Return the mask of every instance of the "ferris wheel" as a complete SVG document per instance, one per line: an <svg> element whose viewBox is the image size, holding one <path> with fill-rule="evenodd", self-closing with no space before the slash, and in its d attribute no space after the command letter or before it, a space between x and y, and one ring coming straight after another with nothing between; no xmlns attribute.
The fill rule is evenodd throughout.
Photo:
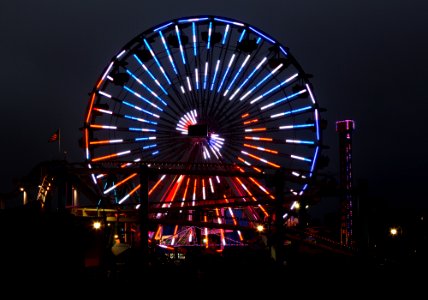
<svg viewBox="0 0 428 300"><path fill-rule="evenodd" d="M147 30L132 39L108 63L92 90L84 122L85 159L94 183L104 195L103 205L128 209L137 209L145 195L141 195L141 176L139 166L144 165L146 171L151 173L147 191L150 219L158 221L158 231L168 223L176 236L182 231L193 236L191 223L220 233L222 243L226 243L226 232L236 231L239 239L244 239L239 226L255 226L270 217L277 197L271 176L280 172L284 177L284 220L295 207L297 198L305 193L315 172L321 145L321 136L319 111L312 87L307 75L288 49L262 30L238 20L215 16L195 16L171 20Z"/></svg>

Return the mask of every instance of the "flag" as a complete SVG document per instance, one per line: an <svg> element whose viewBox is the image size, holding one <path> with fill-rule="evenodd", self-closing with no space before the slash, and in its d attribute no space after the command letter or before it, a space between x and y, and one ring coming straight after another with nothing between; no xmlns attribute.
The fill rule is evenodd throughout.
<svg viewBox="0 0 428 300"><path fill-rule="evenodd" d="M50 137L48 141L49 142L53 142L59 140L60 135L60 131L58 128Z"/></svg>

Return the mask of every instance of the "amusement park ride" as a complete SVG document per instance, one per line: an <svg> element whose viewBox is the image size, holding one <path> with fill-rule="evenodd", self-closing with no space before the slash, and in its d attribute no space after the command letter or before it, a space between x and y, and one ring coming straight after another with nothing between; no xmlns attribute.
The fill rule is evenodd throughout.
<svg viewBox="0 0 428 300"><path fill-rule="evenodd" d="M171 20L148 29L131 40L114 55L101 74L92 90L84 119L82 144L85 152L85 162L67 171L72 174L76 184L69 184L66 199L60 205L77 215L90 217L105 222L116 222L118 236L125 244L137 240L144 246L147 240L143 236L163 247L196 245L221 249L230 245L244 245L257 234L256 228L261 225L279 237L285 228L295 227L299 222L298 207L310 198L311 186L316 176L322 145L322 125L319 108L309 77L287 48L260 29L240 21L216 16L196 16ZM45 202L49 173L40 186L39 199ZM86 190L86 200L79 199L76 190L82 187Z"/></svg>

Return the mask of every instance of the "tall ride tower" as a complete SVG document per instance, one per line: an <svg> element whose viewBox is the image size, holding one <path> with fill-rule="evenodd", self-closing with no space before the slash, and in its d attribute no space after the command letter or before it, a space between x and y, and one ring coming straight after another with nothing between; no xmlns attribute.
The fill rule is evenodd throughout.
<svg viewBox="0 0 428 300"><path fill-rule="evenodd" d="M352 246L353 244L352 228L353 216L353 198L352 165L352 133L355 128L355 124L353 120L336 121L336 130L339 136L339 164L340 172L339 174L340 178L341 212L341 217L340 240L341 244L345 246Z"/></svg>

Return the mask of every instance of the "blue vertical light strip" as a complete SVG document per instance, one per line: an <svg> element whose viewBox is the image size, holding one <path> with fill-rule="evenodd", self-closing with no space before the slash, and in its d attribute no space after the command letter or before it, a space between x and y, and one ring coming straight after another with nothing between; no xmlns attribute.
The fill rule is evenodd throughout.
<svg viewBox="0 0 428 300"><path fill-rule="evenodd" d="M310 171L311 173L313 172L315 167L315 163L316 163L319 151L319 146L317 146L315 150L314 156L312 160L312 163Z"/></svg>
<svg viewBox="0 0 428 300"><path fill-rule="evenodd" d="M206 89L207 83L208 70L209 64L208 62L205 62L204 78L203 87L204 91Z"/></svg>
<svg viewBox="0 0 428 300"><path fill-rule="evenodd" d="M241 34L239 38L238 42L241 42L244 37L245 33L246 33L246 29L244 29Z"/></svg>
<svg viewBox="0 0 428 300"><path fill-rule="evenodd" d="M163 44L168 56L170 62L175 73L176 74L178 75L178 72L175 65L171 54L167 45L164 37L162 32L160 31L159 30L159 34L161 38Z"/></svg>
<svg viewBox="0 0 428 300"><path fill-rule="evenodd" d="M164 76L167 81L170 86L171 84L171 82L162 66L158 60L154 52L151 48L149 44L145 38L144 41L144 42L146 46L150 52L156 63Z"/></svg>
<svg viewBox="0 0 428 300"><path fill-rule="evenodd" d="M317 140L320 140L320 136L319 121L318 109L315 109L314 113L315 117L315 121L316 131Z"/></svg>
<svg viewBox="0 0 428 300"><path fill-rule="evenodd" d="M229 23L228 25L226 25L224 34L223 35L222 44L224 45L226 41L227 37L230 27Z"/></svg>
<svg viewBox="0 0 428 300"><path fill-rule="evenodd" d="M139 58L136 54L133 54L133 56L137 61L144 69L154 81L161 89L164 93L166 95L168 95L167 91L166 91L160 83L154 76L151 72ZM127 71L128 73L128 70Z"/></svg>
<svg viewBox="0 0 428 300"><path fill-rule="evenodd" d="M218 88L217 92L220 92L221 89L223 84L224 84L225 79L230 70L232 64L235 57L235 54L233 54L230 60L226 70L223 76L220 84Z"/></svg>
<svg viewBox="0 0 428 300"><path fill-rule="evenodd" d="M207 49L208 51L210 48L211 41L212 29L212 22L210 22L209 25L208 34Z"/></svg>
<svg viewBox="0 0 428 300"><path fill-rule="evenodd" d="M183 63L185 66L186 62L184 52L184 51L180 35L180 32L178 27L176 24L175 28L177 36L179 42L179 46L180 50Z"/></svg>
<svg viewBox="0 0 428 300"><path fill-rule="evenodd" d="M216 79L216 77L218 73L220 63L220 59L219 61L218 59L216 65L215 70L211 84L210 90L213 91Z"/></svg>
<svg viewBox="0 0 428 300"><path fill-rule="evenodd" d="M198 68L195 68L195 86L196 90L199 90L199 75Z"/></svg>
<svg viewBox="0 0 428 300"><path fill-rule="evenodd" d="M194 55L196 58L197 54L196 39L196 26L194 22L192 22L192 29L193 41Z"/></svg>

